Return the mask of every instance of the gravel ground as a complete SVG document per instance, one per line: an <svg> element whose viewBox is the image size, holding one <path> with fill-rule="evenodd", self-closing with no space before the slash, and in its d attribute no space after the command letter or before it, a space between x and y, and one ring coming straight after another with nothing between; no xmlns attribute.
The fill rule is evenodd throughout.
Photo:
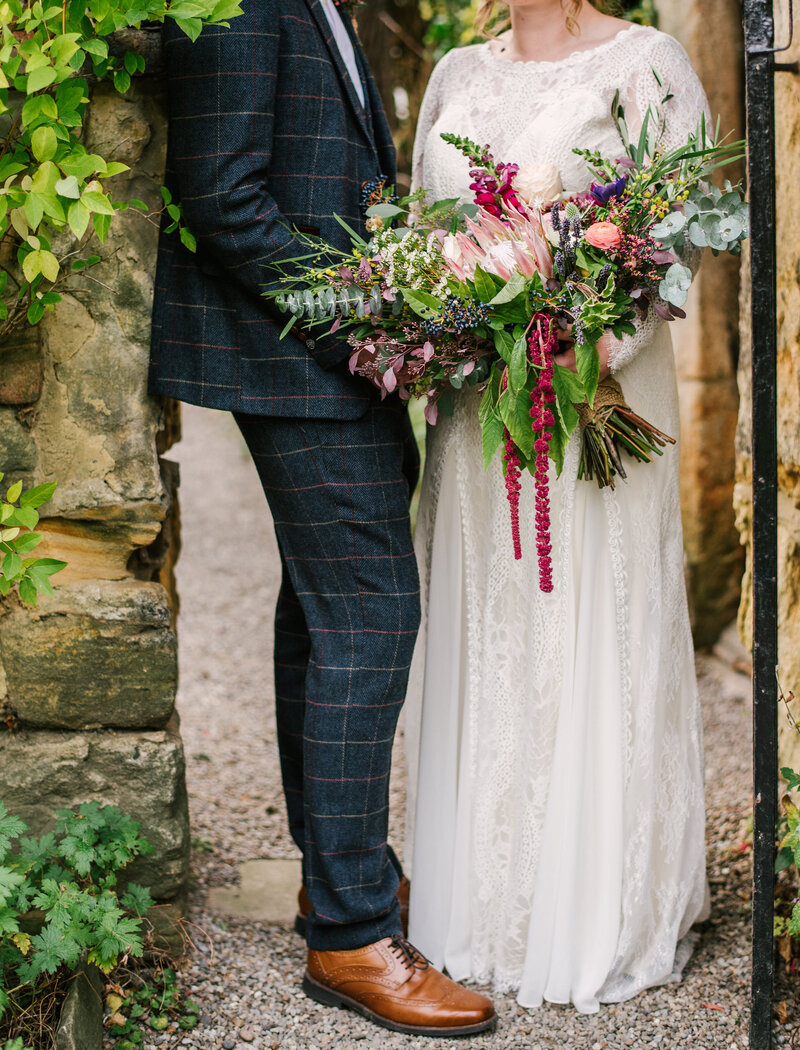
<svg viewBox="0 0 800 1050"><path fill-rule="evenodd" d="M429 1040L388 1033L348 1012L319 1007L304 997L299 987L304 965L304 945L288 927L214 916L205 906L208 887L234 884L239 865L247 859L297 856L285 824L272 713L271 626L278 575L277 553L262 492L232 417L187 407L184 417L184 439L171 455L180 462L184 553L179 564L181 669L179 705L186 748L194 847L190 917L197 927L196 947L181 976L203 1007L202 1025L177 1043L165 1034L147 1046L179 1046L201 1050L362 1048L431 1047ZM750 799L749 682L715 655L697 658L706 721L709 870L714 908L682 984L645 992L628 1003L604 1007L596 1016L582 1016L570 1008L548 1005L536 1011L521 1010L510 997L495 997L501 1024L495 1033L470 1040L475 1050L525 1047L529 1050L601 1050L605 1048L692 1048L714 1050L747 1046L749 986L749 856L744 841ZM790 1045L792 1028L800 1022L796 987L778 989L789 1010L785 1025L776 1027L777 1045ZM392 841L402 843L403 767L399 754L393 777Z"/></svg>

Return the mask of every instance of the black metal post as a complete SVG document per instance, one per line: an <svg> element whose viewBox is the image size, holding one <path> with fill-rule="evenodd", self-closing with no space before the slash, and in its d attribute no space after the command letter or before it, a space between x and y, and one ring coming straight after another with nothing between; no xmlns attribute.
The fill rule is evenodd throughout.
<svg viewBox="0 0 800 1050"><path fill-rule="evenodd" d="M753 944L752 1007L749 1050L771 1050L774 976L774 865L777 812L778 737L775 670L778 662L777 631L777 402L776 251L774 79L774 29L772 0L744 0L743 8L745 33L748 141L749 148L748 183L752 222L751 246L752 288L752 438L753 506L752 549L753 586L754 806Z"/></svg>

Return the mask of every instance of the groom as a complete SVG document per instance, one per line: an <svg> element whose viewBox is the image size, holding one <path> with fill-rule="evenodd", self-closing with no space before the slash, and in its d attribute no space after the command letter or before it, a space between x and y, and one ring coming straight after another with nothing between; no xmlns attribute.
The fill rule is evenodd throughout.
<svg viewBox="0 0 800 1050"><path fill-rule="evenodd" d="M394 1031L448 1036L486 1030L496 1021L490 1000L459 987L434 969L402 936L397 868L386 842L391 750L419 622L419 587L407 508L418 474L417 452L406 412L397 400L381 402L370 386L348 374L348 343L336 335L306 336L297 329L280 341L284 321L260 294L271 277L267 265L304 254L292 228L316 234L346 250L350 244L335 215L363 231L362 186L381 174L394 181L394 150L377 91L345 6L330 0L243 0L244 13L225 28L209 28L193 43L173 26L164 30L170 124L167 181L198 244L192 255L173 234L161 236L155 289L150 392L234 413L257 467L273 517L283 573L275 626L275 673L278 737L290 830L303 855L303 881L311 909L307 917L308 967L302 986L319 1003L350 1007Z"/></svg>

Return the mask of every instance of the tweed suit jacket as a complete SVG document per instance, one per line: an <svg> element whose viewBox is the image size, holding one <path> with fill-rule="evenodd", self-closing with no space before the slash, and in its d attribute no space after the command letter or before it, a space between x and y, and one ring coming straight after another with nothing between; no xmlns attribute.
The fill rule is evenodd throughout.
<svg viewBox="0 0 800 1050"><path fill-rule="evenodd" d="M154 302L149 391L217 409L272 416L358 419L375 399L371 386L347 370L348 345L341 336L322 335L305 343L292 334L279 340L287 319L260 295L273 278L266 265L304 253L291 227L318 234L344 250L350 243L335 214L363 233L362 184L380 173L395 179L394 149L377 90L347 13L341 14L353 40L367 100L361 105L319 0L242 0L244 14L231 20L229 28L208 27L194 43L174 26L165 28L165 53L170 123L166 183L183 208L186 223L197 239L197 253L186 250L175 233L160 235Z"/></svg>

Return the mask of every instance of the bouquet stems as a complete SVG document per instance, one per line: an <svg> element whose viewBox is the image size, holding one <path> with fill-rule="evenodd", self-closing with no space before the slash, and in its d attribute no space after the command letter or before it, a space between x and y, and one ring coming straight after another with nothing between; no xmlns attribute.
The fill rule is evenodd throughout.
<svg viewBox="0 0 800 1050"><path fill-rule="evenodd" d="M596 480L601 489L608 486L614 489L616 476L625 479L627 475L621 455L623 451L640 462L651 462L654 455L662 455L666 444L675 444L675 439L665 434L633 412L627 404L621 388L613 377L608 377L598 385L593 405L584 404L577 406L581 429L581 451L578 470L578 479Z"/></svg>

